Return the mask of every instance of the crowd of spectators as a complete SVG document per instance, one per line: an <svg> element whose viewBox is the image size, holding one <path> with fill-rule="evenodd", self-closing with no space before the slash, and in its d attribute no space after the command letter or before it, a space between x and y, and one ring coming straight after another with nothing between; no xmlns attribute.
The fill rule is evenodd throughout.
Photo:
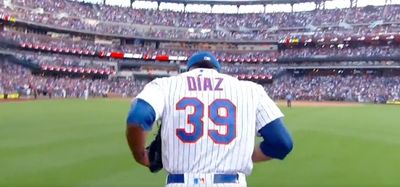
<svg viewBox="0 0 400 187"><path fill-rule="evenodd" d="M164 10L148 10L86 3L64 0L11 0L14 8L6 7L0 2L0 11L24 21L83 32L113 34L117 36L188 40L192 39L203 40L207 39L218 40L270 40L277 41L277 37L284 35L296 28L304 28L318 31L317 37L326 37L346 36L350 34L369 34L373 32L395 33L400 30L396 25L381 25L377 22L400 22L400 6L395 5L345 9L324 10L284 13L221 14L176 12ZM400 92L400 76L357 75L303 76L293 77L290 73L276 78L272 84L264 86L274 99L284 99L289 92L299 100L332 100L366 102L374 102L381 100L398 99ZM121 79L110 78L104 79L80 78L64 76L55 76L34 75L27 69L9 62L5 59L0 59L0 93L18 92L24 95L36 95L40 93L52 97L81 97L86 89L93 96L104 96L112 94L128 97L136 95L148 81L143 80ZM394 61L327 62L310 62L281 64L269 63L263 67L247 64L245 59L274 59L308 57L370 57L375 56L396 57L400 56L400 47L393 45L380 46L372 45L371 46L347 47L341 48L335 47L296 48L277 51L259 51L245 52L225 50L211 51L222 61L229 59L229 63L223 65L222 72L230 74L250 74L254 75L267 74L277 75L285 71L285 66L383 66L400 65ZM147 47L132 45L110 44L99 44L89 40L65 37L55 38L38 34L9 31L0 33L0 38L10 39L20 44L27 43L48 46L52 48L84 50L103 52L120 51L126 53L138 53L151 56L162 55L190 56L197 50L191 49L180 49ZM106 59L51 53L26 51L20 50L16 56L21 60L29 60L39 65L104 69L112 68Z"/></svg>
<svg viewBox="0 0 400 187"><path fill-rule="evenodd" d="M219 50L218 51L212 50L211 51L220 61L244 63L251 59L263 59L267 62L272 62L271 59L294 58L303 57L301 58L314 57L324 58L327 57L370 57L374 56L389 57L395 57L400 56L400 49L398 45L368 45L370 46L346 47L340 48L336 46L291 48L278 51L249 51L229 50L225 51ZM76 40L74 41L70 38L54 38L44 35L28 33L28 34L12 31L0 32L0 38L10 39L19 44L24 43L34 44L40 46L44 45L53 48L66 49L89 50L97 55L101 51L105 52L120 51L126 53L141 54L149 56L160 55L184 56L188 57L198 51L193 49L173 49L163 48L155 49L155 47L147 46L130 45L106 44L99 44L92 41L84 40ZM71 58L78 60L80 58L75 58L71 54ZM69 59L62 59L65 61ZM249 63L253 63L251 60Z"/></svg>
<svg viewBox="0 0 400 187"><path fill-rule="evenodd" d="M11 40L20 44L24 43L31 44L35 44L40 46L45 45L46 47L57 48L63 49L64 48L80 50L98 51L102 51L123 50L119 46L121 45L113 45L95 44L93 42L86 40L74 39L67 37L62 37L58 38L40 34L29 33L25 33L14 31L4 31L0 33L0 38Z"/></svg>
<svg viewBox="0 0 400 187"><path fill-rule="evenodd" d="M246 74L259 75L263 74L274 75L287 68L302 67L311 67L315 68L324 67L335 68L333 67L341 68L348 67L350 66L355 68L366 67L399 67L400 63L396 61L382 61L352 61L330 62L306 62L296 63L292 62L288 63L268 63L262 66L256 64L240 63L222 63L222 72L229 74ZM87 68L99 70L106 70L113 71L120 61L116 61L104 59L98 59L91 57L81 57L68 55L39 53L20 51L14 56L21 60L26 60L39 66L56 67ZM148 61L144 61L136 60L130 62L137 63L151 63Z"/></svg>
<svg viewBox="0 0 400 187"><path fill-rule="evenodd" d="M241 65L233 65L224 64L221 68L221 72L224 73L234 75L238 75L242 74L247 75L275 75L282 71L283 71L283 69L277 66L278 67L265 66L259 67L261 66L255 66L247 64Z"/></svg>
<svg viewBox="0 0 400 187"><path fill-rule="evenodd" d="M34 97L42 95L50 97L58 97L65 98L70 97L77 98L82 97L85 90L88 90L91 96L97 96L102 97L114 95L125 97L137 95L139 92L147 82L146 81L122 79L94 79L81 77L80 78L64 76L54 77L55 76L34 75L27 69L19 65L16 65L4 59L0 59L0 94L5 93L15 93L17 92L24 96L29 96Z"/></svg>
<svg viewBox="0 0 400 187"><path fill-rule="evenodd" d="M225 14L195 13L179 12L167 10L141 9L135 9L124 7L84 3L64 0L12 0L15 5L31 9L43 8L44 13L67 13L69 17L77 18L82 17L101 21L114 22L131 23L147 25L156 25L191 28L208 28L213 29L217 27L230 28L269 28L273 26L286 27L303 27L312 24L317 26L327 24L336 24L345 20L351 23L370 23L377 20L383 19L386 21L399 21L400 17L395 15L400 12L400 6L388 6L368 7L345 9L327 9L299 12L273 13L261 14L263 13L239 14Z"/></svg>
<svg viewBox="0 0 400 187"><path fill-rule="evenodd" d="M176 39L191 39L246 40L264 40L277 39L275 34L280 32L279 28L287 34L284 28L315 28L330 26L337 27L339 23L354 24L352 31L362 32L357 26L364 27L377 21L392 22L400 22L400 6L392 5L375 7L371 6L360 8L338 9L329 10L325 9L301 12L269 13L231 14L191 13L162 10L136 9L106 5L93 4L64 0L11 0L14 8L4 7L0 7L0 11L14 16L18 19L37 23L82 31L112 34L126 36L146 37Z"/></svg>
<svg viewBox="0 0 400 187"><path fill-rule="evenodd" d="M367 75L351 75L343 76L339 75L321 76L303 76L295 77L291 75L285 75L274 81L274 83L269 85L265 85L265 89L269 92L270 96L275 99L285 99L286 95L290 94L295 97L296 100L330 101L342 101L365 102L381 102L389 100L400 99L400 76L389 76Z"/></svg>
<svg viewBox="0 0 400 187"><path fill-rule="evenodd" d="M383 60L379 60L375 61L371 60L372 61L350 61L330 62L306 62L308 61L296 63L295 62L285 63L271 63L266 65L265 67L268 68L274 68L272 67L281 68L286 68L290 67L294 68L296 67L298 68L303 67L324 68L331 68L329 69L344 67L360 68L367 67L400 67L400 62L396 61L388 60L387 61Z"/></svg>
<svg viewBox="0 0 400 187"><path fill-rule="evenodd" d="M114 70L116 63L111 61L92 58L78 57L69 55L51 54L41 54L32 52L20 51L14 56L20 60L26 60L30 62L38 65L42 67L44 66L51 67L61 67L84 68L88 68L100 70ZM264 75L274 75L282 69L278 66L274 65L261 67L257 65L245 64L234 64L224 63L222 67L222 73L237 75L241 74ZM143 63L149 63L145 61L133 61L136 63L138 62Z"/></svg>
<svg viewBox="0 0 400 187"><path fill-rule="evenodd" d="M289 92L297 100L332 101L376 102L379 102L388 100L399 99L400 95L400 76L382 76L370 74L350 75L345 75L313 76L309 75L296 77L290 74L286 74L274 80L272 84L263 85L273 99L284 99ZM89 90L90 96L99 96L116 95L126 97L131 97L136 95L148 81L144 80L118 79L97 79L69 77L63 76L56 77L52 76L34 75L28 70L18 65L13 64L3 59L0 63L0 93L11 93L18 92L23 95L29 95L32 97L37 94L43 94L50 97L82 97L85 90ZM239 73L270 73L269 70L255 70L248 72L236 72ZM224 68L224 72L228 68Z"/></svg>
<svg viewBox="0 0 400 187"><path fill-rule="evenodd" d="M367 46L351 47L339 48L335 47L331 48L330 47L320 48L321 47L315 48L297 48L282 50L280 51L279 58L287 58L310 57L367 57L378 56L391 57L400 56L400 48L396 45L390 46L386 45L386 46L375 45L373 46Z"/></svg>
<svg viewBox="0 0 400 187"><path fill-rule="evenodd" d="M0 33L0 39L2 38L13 41L21 45L22 43L61 49L66 49L87 50L98 53L98 52L102 51L105 53L114 51L119 52L148 55L146 56L162 55L185 56L187 57L198 51L193 49L176 49L162 48L156 49L150 46L127 45L113 44L99 44L92 41L84 40L74 40L70 38L53 38L45 35L29 33L24 33L13 31L4 31ZM239 51L235 50L227 51L215 51L214 49L213 53L220 59L257 59L276 58L278 54L276 51L254 51L250 52L246 51Z"/></svg>
<svg viewBox="0 0 400 187"><path fill-rule="evenodd" d="M61 0L14 0L13 3L23 8L32 9L42 8L44 14L50 14L55 12L60 13L64 13L68 15L68 17L75 18L83 17L87 19L91 19L106 22L113 22L130 23L146 25L158 25L175 27L215 29L215 28L220 27L231 29L238 29L243 27L248 28L269 28L272 26L295 27L304 26L313 20L313 12L276 13L266 14L221 14L199 13L194 13L178 12L166 10L158 11L159 10L134 9L123 7L83 3ZM298 19L292 19L296 17Z"/></svg>
<svg viewBox="0 0 400 187"><path fill-rule="evenodd" d="M39 53L22 51L19 51L15 56L20 60L26 60L32 63L36 64L40 66L54 66L61 67L84 68L92 68L100 70L108 70L112 69L112 65L109 61L96 59L92 58L85 58L77 56L68 55Z"/></svg>

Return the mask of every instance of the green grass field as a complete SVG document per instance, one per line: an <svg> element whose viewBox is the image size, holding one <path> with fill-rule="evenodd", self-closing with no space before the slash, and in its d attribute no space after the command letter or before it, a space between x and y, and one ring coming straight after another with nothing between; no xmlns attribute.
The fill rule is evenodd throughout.
<svg viewBox="0 0 400 187"><path fill-rule="evenodd" d="M136 187L155 186L164 186L165 173L153 174L134 163L125 140L125 117L129 107L129 102L121 100L57 100L55 101L35 101L15 103L0 103L0 187L72 187L101 186L105 187L118 186ZM328 186L369 187L400 186L400 106L366 105L351 107L297 107L290 109L282 108L286 116L285 121L293 136L295 145L292 154L284 161L273 161L255 165L253 173L248 179L249 186L288 187L302 186L307 187L317 186L322 187Z"/></svg>

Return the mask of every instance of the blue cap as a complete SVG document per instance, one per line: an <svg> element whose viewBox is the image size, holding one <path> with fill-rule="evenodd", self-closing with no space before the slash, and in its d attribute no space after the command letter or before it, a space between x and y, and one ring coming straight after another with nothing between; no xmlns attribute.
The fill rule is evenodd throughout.
<svg viewBox="0 0 400 187"><path fill-rule="evenodd" d="M203 61L210 61L211 63L219 73L220 69L221 71L221 66L217 59L216 58L212 53L205 51L200 52L196 53L189 58L187 62L187 68L189 69L196 64Z"/></svg>

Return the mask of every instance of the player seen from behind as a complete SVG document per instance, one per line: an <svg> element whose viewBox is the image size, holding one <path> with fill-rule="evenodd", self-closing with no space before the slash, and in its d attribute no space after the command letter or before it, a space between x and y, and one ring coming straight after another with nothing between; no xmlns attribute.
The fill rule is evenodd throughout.
<svg viewBox="0 0 400 187"><path fill-rule="evenodd" d="M276 159L283 160L292 149L292 140L283 123L283 114L267 94L261 85L252 82L239 80L231 76L219 72L221 67L216 58L210 52L199 52L191 57L187 62L188 72L172 77L156 79L149 83L134 100L127 119L127 129L126 134L129 146L136 161L142 165L153 169L149 160L148 152L145 148L145 142L148 132L152 130L153 124L157 119L162 118L160 145L162 161L162 165L169 174L166 181L166 187L181 186L246 186L246 176L250 175L254 163ZM255 138L257 134L263 137L263 141L259 145L255 145ZM151 149L150 160L154 160L158 153Z"/></svg>

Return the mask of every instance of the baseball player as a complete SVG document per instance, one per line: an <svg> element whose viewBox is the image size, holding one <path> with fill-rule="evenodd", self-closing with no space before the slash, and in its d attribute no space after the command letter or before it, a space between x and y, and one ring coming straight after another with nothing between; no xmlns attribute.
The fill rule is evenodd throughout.
<svg viewBox="0 0 400 187"><path fill-rule="evenodd" d="M127 140L135 160L143 166L150 167L148 153L145 148L145 142L147 134L152 128L154 123L157 119L162 118L161 134L162 150L162 164L168 175L166 181L166 187L183 186L246 186L246 176L250 175L254 163L276 159L283 160L292 149L292 140L282 121L283 115L281 111L269 97L261 85L252 82L239 80L231 76L220 73L221 67L216 58L210 52L201 52L194 54L187 62L188 72L183 73L176 76L156 79L149 83L133 101L127 120ZM259 145L255 145L255 135L263 136L263 141Z"/></svg>
<svg viewBox="0 0 400 187"><path fill-rule="evenodd" d="M84 100L88 100L89 94L89 88L86 88L84 91L83 96L84 94Z"/></svg>
<svg viewBox="0 0 400 187"><path fill-rule="evenodd" d="M291 93L289 91L287 95L286 94L287 107L291 108L292 104L293 97Z"/></svg>

